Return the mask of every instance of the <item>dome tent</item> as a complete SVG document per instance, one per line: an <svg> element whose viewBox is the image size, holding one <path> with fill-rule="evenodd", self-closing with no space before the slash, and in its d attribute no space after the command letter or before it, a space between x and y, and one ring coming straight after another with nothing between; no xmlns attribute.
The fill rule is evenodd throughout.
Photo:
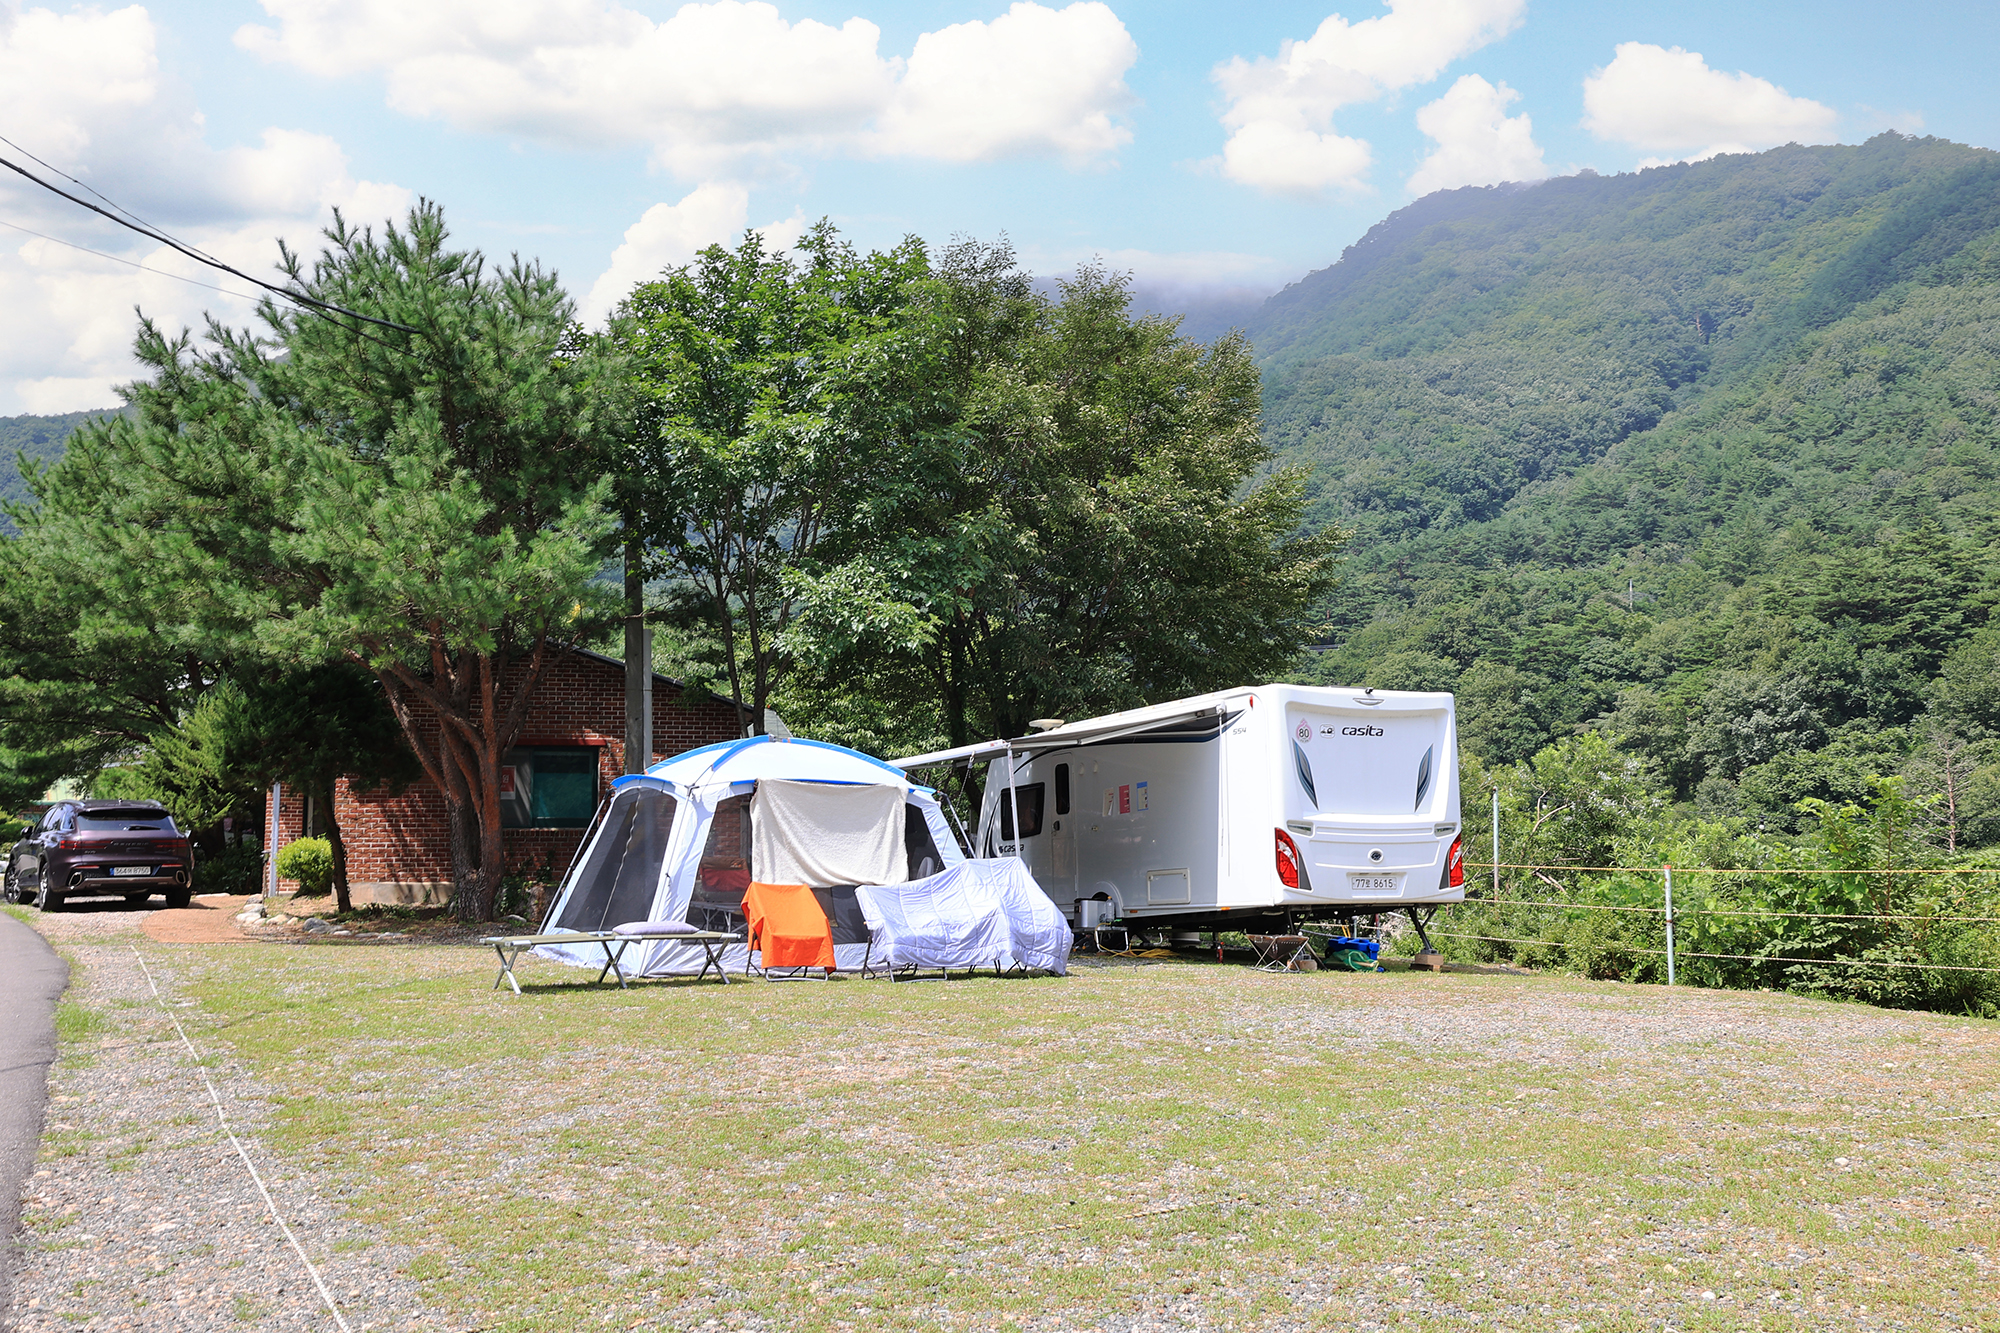
<svg viewBox="0 0 2000 1333"><path fill-rule="evenodd" d="M693 749L614 782L542 923L543 933L592 932L640 921L688 922L698 928L743 931L743 894L754 879L848 892L858 883L921 879L965 860L933 791L913 784L905 773L859 751L821 742L760 736ZM661 939L632 943L621 963L626 974L662 976L699 972L704 954L698 946ZM830 912L839 967L859 968L866 953L857 908ZM603 964L596 947L548 945L536 950L541 956L595 968ZM748 960L741 945L724 950L725 965L739 972Z"/></svg>

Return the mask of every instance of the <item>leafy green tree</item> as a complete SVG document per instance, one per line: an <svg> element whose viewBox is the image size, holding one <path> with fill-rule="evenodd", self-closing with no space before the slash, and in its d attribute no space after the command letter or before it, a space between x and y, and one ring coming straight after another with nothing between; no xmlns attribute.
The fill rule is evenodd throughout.
<svg viewBox="0 0 2000 1333"><path fill-rule="evenodd" d="M921 531L952 536L931 564L892 557L852 578L840 605L865 604L869 573L883 591L876 604L904 607L911 618L873 636L854 631L822 670L865 670L895 697L939 702L947 739L1018 733L1035 717L1083 715L1272 677L1315 635L1340 532L1298 536L1302 476L1284 469L1255 480L1269 459L1258 435L1257 373L1240 337L1204 346L1179 337L1173 321L1133 316L1124 278L1088 269L1045 298L1014 279L1010 252L975 246L956 249L941 267L955 316L947 325L972 341L940 382L959 396L963 465L903 508Z"/></svg>
<svg viewBox="0 0 2000 1333"><path fill-rule="evenodd" d="M75 578L67 536L44 530L34 508L9 510L22 532L0 542L0 739L0 805L11 809L38 798L59 778L83 778L139 752L153 734L178 722L222 668L199 650L185 650L170 627L126 615L122 606L106 603L90 582ZM44 474L29 464L28 485L41 485Z"/></svg>
<svg viewBox="0 0 2000 1333"><path fill-rule="evenodd" d="M928 257L914 239L888 253L859 254L823 222L800 242L795 256L769 251L753 231L733 250L713 246L691 263L634 290L621 309L617 337L632 367L636 415L629 478L651 573L666 580L670 619L715 641L728 694L755 732L800 647L797 622L806 600L845 601L870 589L842 585L880 540L906 518L906 478L954 466L952 423L927 375L948 349L927 314ZM921 544L925 540L905 528L896 539Z"/></svg>
<svg viewBox="0 0 2000 1333"><path fill-rule="evenodd" d="M1986 736L2000 736L2000 625L1990 626L1964 640L1946 657L1934 687L1934 695L1940 712L1961 726Z"/></svg>
<svg viewBox="0 0 2000 1333"><path fill-rule="evenodd" d="M252 766L264 786L275 781L310 797L324 822L330 857L330 882L339 912L352 910L346 843L336 815L335 783L345 777L354 790L403 789L423 774L374 675L350 663L340 662L270 675L239 692L243 706L223 715L230 747L257 754Z"/></svg>
<svg viewBox="0 0 2000 1333"><path fill-rule="evenodd" d="M326 826L330 873L339 911L351 910L346 851L334 800L336 780L346 777L355 789L404 788L422 774L374 675L354 665L338 662L255 677L246 685L227 680L215 684L179 723L152 735L140 761L119 772L118 794L161 800L184 827L200 831L233 811L257 804L264 791L277 782L313 800Z"/></svg>
<svg viewBox="0 0 2000 1333"><path fill-rule="evenodd" d="M117 794L153 799L163 803L181 827L192 832L209 829L236 810L256 804L268 778L261 737L242 723L250 704L240 687L226 680L207 690L185 717L150 736L140 761L121 771Z"/></svg>
<svg viewBox="0 0 2000 1333"><path fill-rule="evenodd" d="M555 655L615 611L615 595L595 581L608 550L606 458L622 412L614 368L574 329L571 303L552 275L520 261L492 270L476 252L452 250L441 212L427 202L378 235L337 220L312 268L287 252L289 285L322 303L363 313L378 323L265 304L263 337L211 325L203 350L142 322L136 352L151 376L126 392L135 413L81 429L61 462L30 480L36 504L18 512L24 561L89 604L80 624L92 634L155 638L182 691L238 662L353 663L372 671L420 766L444 797L459 916L488 917L504 870L499 813L499 760L518 735L537 685Z"/></svg>

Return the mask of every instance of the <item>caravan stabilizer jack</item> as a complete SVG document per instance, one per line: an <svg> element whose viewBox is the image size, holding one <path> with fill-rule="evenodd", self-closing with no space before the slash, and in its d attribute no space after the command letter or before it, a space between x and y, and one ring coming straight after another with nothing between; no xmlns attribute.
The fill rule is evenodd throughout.
<svg viewBox="0 0 2000 1333"><path fill-rule="evenodd" d="M1431 943L1425 930L1426 923L1434 917L1437 909L1433 907L1427 909L1413 906L1407 911L1422 945L1421 951L1413 957L1411 964L1413 970L1427 970L1441 973L1444 968L1444 960Z"/></svg>

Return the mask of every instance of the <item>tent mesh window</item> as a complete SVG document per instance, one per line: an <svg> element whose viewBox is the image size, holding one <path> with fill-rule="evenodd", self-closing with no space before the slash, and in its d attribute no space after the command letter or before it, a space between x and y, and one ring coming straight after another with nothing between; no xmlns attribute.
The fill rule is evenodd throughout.
<svg viewBox="0 0 2000 1333"><path fill-rule="evenodd" d="M717 804L702 853L688 911L688 923L699 929L741 933L747 921L741 904L752 878L750 856L752 844L751 793L728 797Z"/></svg>
<svg viewBox="0 0 2000 1333"><path fill-rule="evenodd" d="M914 803L906 803L904 837L907 860L906 878L912 880L926 878L941 871L943 867L942 857L929 828L923 809Z"/></svg>
<svg viewBox="0 0 2000 1333"><path fill-rule="evenodd" d="M617 794L586 860L576 876L560 916L553 925L558 929L594 932L649 918L666 853L677 803L670 794L654 788L631 788Z"/></svg>

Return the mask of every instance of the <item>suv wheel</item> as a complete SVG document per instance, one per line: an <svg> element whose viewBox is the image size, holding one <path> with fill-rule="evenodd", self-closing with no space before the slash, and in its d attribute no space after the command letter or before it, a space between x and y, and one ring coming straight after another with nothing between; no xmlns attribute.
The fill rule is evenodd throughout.
<svg viewBox="0 0 2000 1333"><path fill-rule="evenodd" d="M4 876L4 883L0 885L0 895L7 903L18 903L22 901L18 872L10 860Z"/></svg>
<svg viewBox="0 0 2000 1333"><path fill-rule="evenodd" d="M191 887L181 887L167 890L165 897L167 907L171 909L185 909L191 905L192 893Z"/></svg>
<svg viewBox="0 0 2000 1333"><path fill-rule="evenodd" d="M63 905L63 896L45 888L40 893L39 909L43 912L53 912L61 910Z"/></svg>

